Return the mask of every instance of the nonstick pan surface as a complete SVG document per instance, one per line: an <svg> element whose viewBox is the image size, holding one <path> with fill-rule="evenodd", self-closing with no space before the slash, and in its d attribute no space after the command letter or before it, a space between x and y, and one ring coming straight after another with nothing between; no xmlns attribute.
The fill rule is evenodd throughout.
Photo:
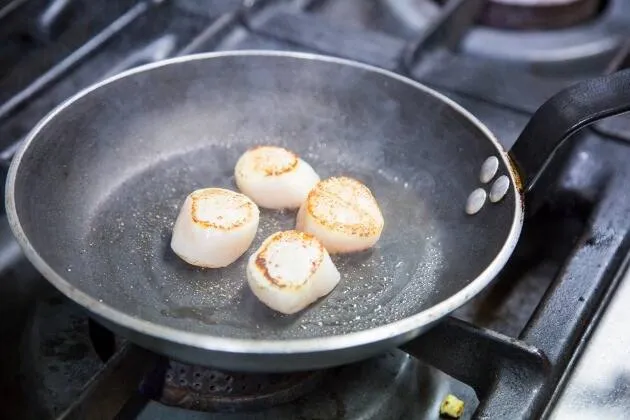
<svg viewBox="0 0 630 420"><path fill-rule="evenodd" d="M29 258L57 288L92 312L101 321L140 344L187 361L252 370L282 370L275 355L296 355L294 367L307 368L338 364L361 358L412 338L476 294L496 275L511 253L522 225L522 202L507 155L489 131L465 110L430 89L386 71L344 60L293 53L243 52L184 57L130 71L87 89L55 110L35 128L12 165L7 199L12 225ZM236 189L232 171L239 156L250 147L262 144L282 145L294 151L311 164L321 176L346 175L362 180L373 192L385 217L384 233L374 250L334 258L343 279L331 294L297 315L285 316L268 309L254 297L245 283L246 258L271 232L294 228L295 212L262 211L259 231L249 251L229 268L208 270L187 265L172 252L169 245L173 223L185 196L194 189L212 186ZM506 175L511 181L506 197L472 216L463 211L469 194L481 185L478 174L484 161L493 155L500 161L497 176Z"/></svg>

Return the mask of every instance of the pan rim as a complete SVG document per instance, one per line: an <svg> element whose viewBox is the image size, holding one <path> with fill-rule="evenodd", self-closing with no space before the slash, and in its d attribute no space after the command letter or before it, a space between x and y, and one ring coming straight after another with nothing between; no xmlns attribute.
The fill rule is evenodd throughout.
<svg viewBox="0 0 630 420"><path fill-rule="evenodd" d="M480 120L462 106L444 95L414 80L385 69L355 61L324 55L290 51L256 50L240 50L186 55L156 62L130 69L91 85L67 99L52 110L31 130L17 151L10 165L6 183L5 206L10 227L27 258L50 283L66 296L98 316L129 330L163 340L208 351L247 354L295 354L314 353L352 348L406 336L411 339L418 335L424 328L447 315L468 301L486 287L496 276L506 263L514 250L522 229L524 214L524 203L515 178L516 171L506 151L493 134ZM22 158L39 134L49 122L79 99L104 86L135 74L170 65L193 61L214 59L235 56L254 56L277 57L335 63L381 74L407 84L437 98L467 119L481 131L494 146L498 155L509 170L510 184L514 198L514 215L508 236L497 255L485 269L465 287L439 303L409 317L387 324L346 334L296 339L250 339L221 337L183 330L135 317L97 300L74 286L48 265L31 244L22 227L17 211L15 199L15 182Z"/></svg>

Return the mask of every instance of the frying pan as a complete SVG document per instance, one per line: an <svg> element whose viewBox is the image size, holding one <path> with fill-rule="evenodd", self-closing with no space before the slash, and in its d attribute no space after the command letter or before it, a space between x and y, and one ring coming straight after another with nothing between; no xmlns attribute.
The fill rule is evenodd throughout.
<svg viewBox="0 0 630 420"><path fill-rule="evenodd" d="M524 219L524 193L530 189L555 149L576 130L595 120L630 109L630 72L618 73L576 85L552 98L535 114L512 149L518 167L489 130L470 113L446 97L418 83L382 69L341 59L298 53L247 51L206 54L177 58L127 71L84 90L55 109L34 128L13 160L7 181L6 204L10 224L27 257L56 288L84 307L101 323L137 344L182 361L233 370L274 372L323 368L367 358L412 339L485 288L506 263L518 239ZM355 176L370 187L381 206L386 223L382 237L373 250L334 258L343 278L334 292L298 314L286 317L267 308L253 297L244 279L246 257L272 232L294 227L295 213L263 211L259 231L250 251L228 268L209 270L195 268L178 259L169 248L172 225L184 197L194 189L210 186L234 188L233 168L240 153L257 144L274 144L290 148L312 164L322 178L334 175Z"/></svg>

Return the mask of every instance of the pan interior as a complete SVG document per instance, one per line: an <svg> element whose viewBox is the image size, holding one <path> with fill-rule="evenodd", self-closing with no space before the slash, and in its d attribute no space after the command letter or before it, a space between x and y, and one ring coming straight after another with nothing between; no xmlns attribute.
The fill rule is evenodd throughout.
<svg viewBox="0 0 630 420"><path fill-rule="evenodd" d="M338 335L372 328L411 316L453 295L476 278L493 260L507 238L514 214L514 200L511 189L506 199L471 218L462 211L468 194L479 185L477 178L482 161L499 152L478 126L437 98L400 80L366 69L332 62L276 56L246 55L180 62L127 76L103 86L76 100L44 125L24 153L16 176L15 202L23 230L40 256L73 286L121 312L160 325L215 336L239 338L287 339ZM247 256L271 233L294 227L295 212L262 211L260 228L251 249L229 268L209 270L192 267L177 258L169 247L172 226L184 197L195 188L214 186L235 189L233 167L241 153L255 144L282 145L300 154L323 177L348 174L370 186L384 214L385 227L381 240L372 251L333 258L343 277L338 287L328 296L295 316L281 315L263 306L248 289L245 278ZM508 173L502 162L499 172Z"/></svg>

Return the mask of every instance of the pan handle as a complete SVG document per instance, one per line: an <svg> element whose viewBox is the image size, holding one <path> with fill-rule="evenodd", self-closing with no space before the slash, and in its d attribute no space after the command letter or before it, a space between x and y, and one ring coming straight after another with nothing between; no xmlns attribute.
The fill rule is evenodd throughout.
<svg viewBox="0 0 630 420"><path fill-rule="evenodd" d="M533 187L560 146L575 133L582 128L601 119L630 111L630 69L628 69L575 84L559 92L548 100L537 110L529 121L513 146L510 153L519 168L525 193L531 191Z"/></svg>

